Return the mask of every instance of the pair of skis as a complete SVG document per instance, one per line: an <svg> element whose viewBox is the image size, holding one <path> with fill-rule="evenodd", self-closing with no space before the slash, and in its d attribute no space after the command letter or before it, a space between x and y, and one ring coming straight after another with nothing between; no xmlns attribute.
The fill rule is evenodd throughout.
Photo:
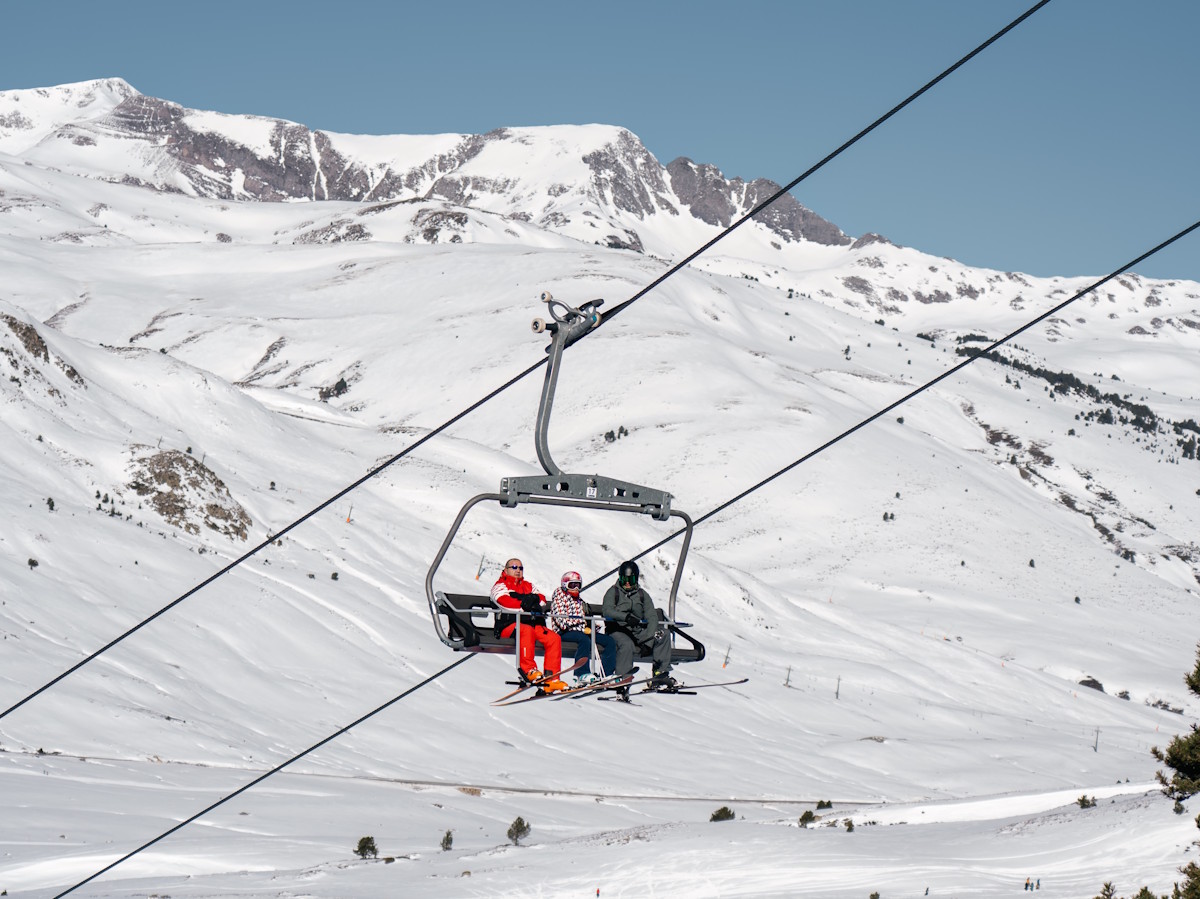
<svg viewBox="0 0 1200 899"><path fill-rule="evenodd" d="M632 673L622 676L614 675L589 684L549 693L541 688L545 683L577 669L584 664L584 660L578 660L572 665L557 672L544 675L540 678L521 685L516 689L493 701L492 705L498 707L551 698L556 700L621 690L625 691L617 695L601 695L596 698L629 702L629 687L644 685L644 689L637 691L632 695L642 695L648 693L661 693L679 695L694 695L697 689L739 685L748 682L748 678L727 682L695 685L682 689L658 689L654 687L652 677L634 681ZM534 688L538 691L532 696L517 698L521 693Z"/></svg>
<svg viewBox="0 0 1200 899"><path fill-rule="evenodd" d="M538 678L522 683L514 690L493 701L491 705L507 705L552 695L559 695L546 693L543 688L545 684L573 671L584 665L588 659L579 659L569 666L557 672L545 673ZM535 696L509 702L511 698L533 688L537 689Z"/></svg>
<svg viewBox="0 0 1200 899"><path fill-rule="evenodd" d="M622 676L612 675L588 684L578 686L565 691L560 691L550 697L555 700L570 698L577 698L581 696L608 691L630 686L634 681L632 673Z"/></svg>
<svg viewBox="0 0 1200 899"><path fill-rule="evenodd" d="M631 685L634 681L632 674L621 677L614 676L594 682L550 693L540 690L532 696L508 699L504 697L492 703L493 707L498 707L529 702L544 699L550 699L554 700L579 698L584 695L614 690Z"/></svg>
<svg viewBox="0 0 1200 899"><path fill-rule="evenodd" d="M639 696L648 694L669 695L694 695L698 689L733 686L747 683L750 678L744 678L737 680L726 682L691 685L680 685L674 688L664 688L656 687L653 683L653 678L648 678L634 683L645 685L643 689L614 696L599 696L600 700L630 702L632 696Z"/></svg>

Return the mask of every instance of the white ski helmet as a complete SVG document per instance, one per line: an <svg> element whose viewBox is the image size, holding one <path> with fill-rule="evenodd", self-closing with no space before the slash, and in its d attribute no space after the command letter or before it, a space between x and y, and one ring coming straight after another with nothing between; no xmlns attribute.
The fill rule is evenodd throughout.
<svg viewBox="0 0 1200 899"><path fill-rule="evenodd" d="M568 571L563 574L560 582L560 586L563 591L575 594L579 592L582 586L582 582L580 574L576 571Z"/></svg>

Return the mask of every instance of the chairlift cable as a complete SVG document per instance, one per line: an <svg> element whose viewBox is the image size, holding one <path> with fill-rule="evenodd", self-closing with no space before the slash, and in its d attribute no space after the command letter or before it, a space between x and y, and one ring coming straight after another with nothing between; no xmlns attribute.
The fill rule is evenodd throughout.
<svg viewBox="0 0 1200 899"><path fill-rule="evenodd" d="M702 246L677 263L633 296L607 312L601 321L602 325L701 255L736 229L774 203L813 174L887 121L1050 2L1050 0L1041 0L1007 25L856 134L796 178L784 186Z"/></svg>
<svg viewBox="0 0 1200 899"><path fill-rule="evenodd" d="M1029 321L889 404L770 475L693 520L693 527L697 527L751 494L840 442L851 435L950 377L1041 322L1065 309L1073 303L1193 232L1200 228L1199 220L1079 292ZM639 559L652 552L684 533L680 530L665 537L633 558Z"/></svg>
<svg viewBox="0 0 1200 899"><path fill-rule="evenodd" d="M215 581L253 556L415 450L546 363L544 359L526 369L449 419L407 447L286 526L194 586L169 603L93 652L0 713L2 719L117 645L197 592Z"/></svg>
<svg viewBox="0 0 1200 899"><path fill-rule="evenodd" d="M1 720L141 629L197 592L212 583L312 517L374 477L483 405L546 364L547 359L541 359L464 409L424 436L314 508L191 588L169 603L93 652L0 713ZM788 184L635 294L605 314L600 324L627 308L753 217L764 210L805 179L878 127L1027 19L1052 0L1040 0L1036 4L847 141Z"/></svg>
<svg viewBox="0 0 1200 899"><path fill-rule="evenodd" d="M954 374L1085 296L1131 268L1200 228L1199 220L1093 284L990 344L986 347L885 407L781 469L696 519L696 525L710 519L769 483ZM212 804L66 890L56 895L55 899L63 897L198 819L228 801L245 792L286 767L339 737L477 655L472 652L376 708ZM679 530L632 558L641 558L683 533ZM603 576L588 585L596 584Z"/></svg>
<svg viewBox="0 0 1200 899"><path fill-rule="evenodd" d="M271 769L159 835L55 896L55 899L60 899L200 818L232 799L238 796L297 761L348 732L355 727L387 709L393 705L474 657L468 654L393 698Z"/></svg>

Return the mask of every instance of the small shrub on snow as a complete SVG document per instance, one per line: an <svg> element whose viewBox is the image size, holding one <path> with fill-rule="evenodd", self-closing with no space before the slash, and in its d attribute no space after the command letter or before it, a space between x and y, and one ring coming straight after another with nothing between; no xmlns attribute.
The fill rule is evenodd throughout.
<svg viewBox="0 0 1200 899"><path fill-rule="evenodd" d="M722 806L711 814L710 818L710 822L717 822L735 819L735 813L726 806Z"/></svg>

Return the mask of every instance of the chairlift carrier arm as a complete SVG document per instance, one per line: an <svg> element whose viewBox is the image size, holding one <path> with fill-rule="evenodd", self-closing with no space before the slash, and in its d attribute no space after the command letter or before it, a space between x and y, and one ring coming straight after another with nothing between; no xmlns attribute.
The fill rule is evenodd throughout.
<svg viewBox="0 0 1200 899"><path fill-rule="evenodd" d="M674 622L677 595L693 530L692 520L686 513L671 509L671 493L595 474L589 475L564 473L552 459L548 444L548 428L563 351L599 324L601 300L590 301L577 309L554 299L548 291L540 297L547 305L552 321L533 319L532 328L535 333L550 332L549 361L539 405L535 435L535 447L545 475L502 478L499 493L480 494L470 499L460 511L431 565L425 579L426 596L437 633L442 642L454 649L464 649L463 641L447 634L438 612L440 600L434 588L434 576L468 512L478 503L494 500L507 509L525 503L647 514L660 522L679 517L684 522L684 537L668 601L669 619Z"/></svg>

